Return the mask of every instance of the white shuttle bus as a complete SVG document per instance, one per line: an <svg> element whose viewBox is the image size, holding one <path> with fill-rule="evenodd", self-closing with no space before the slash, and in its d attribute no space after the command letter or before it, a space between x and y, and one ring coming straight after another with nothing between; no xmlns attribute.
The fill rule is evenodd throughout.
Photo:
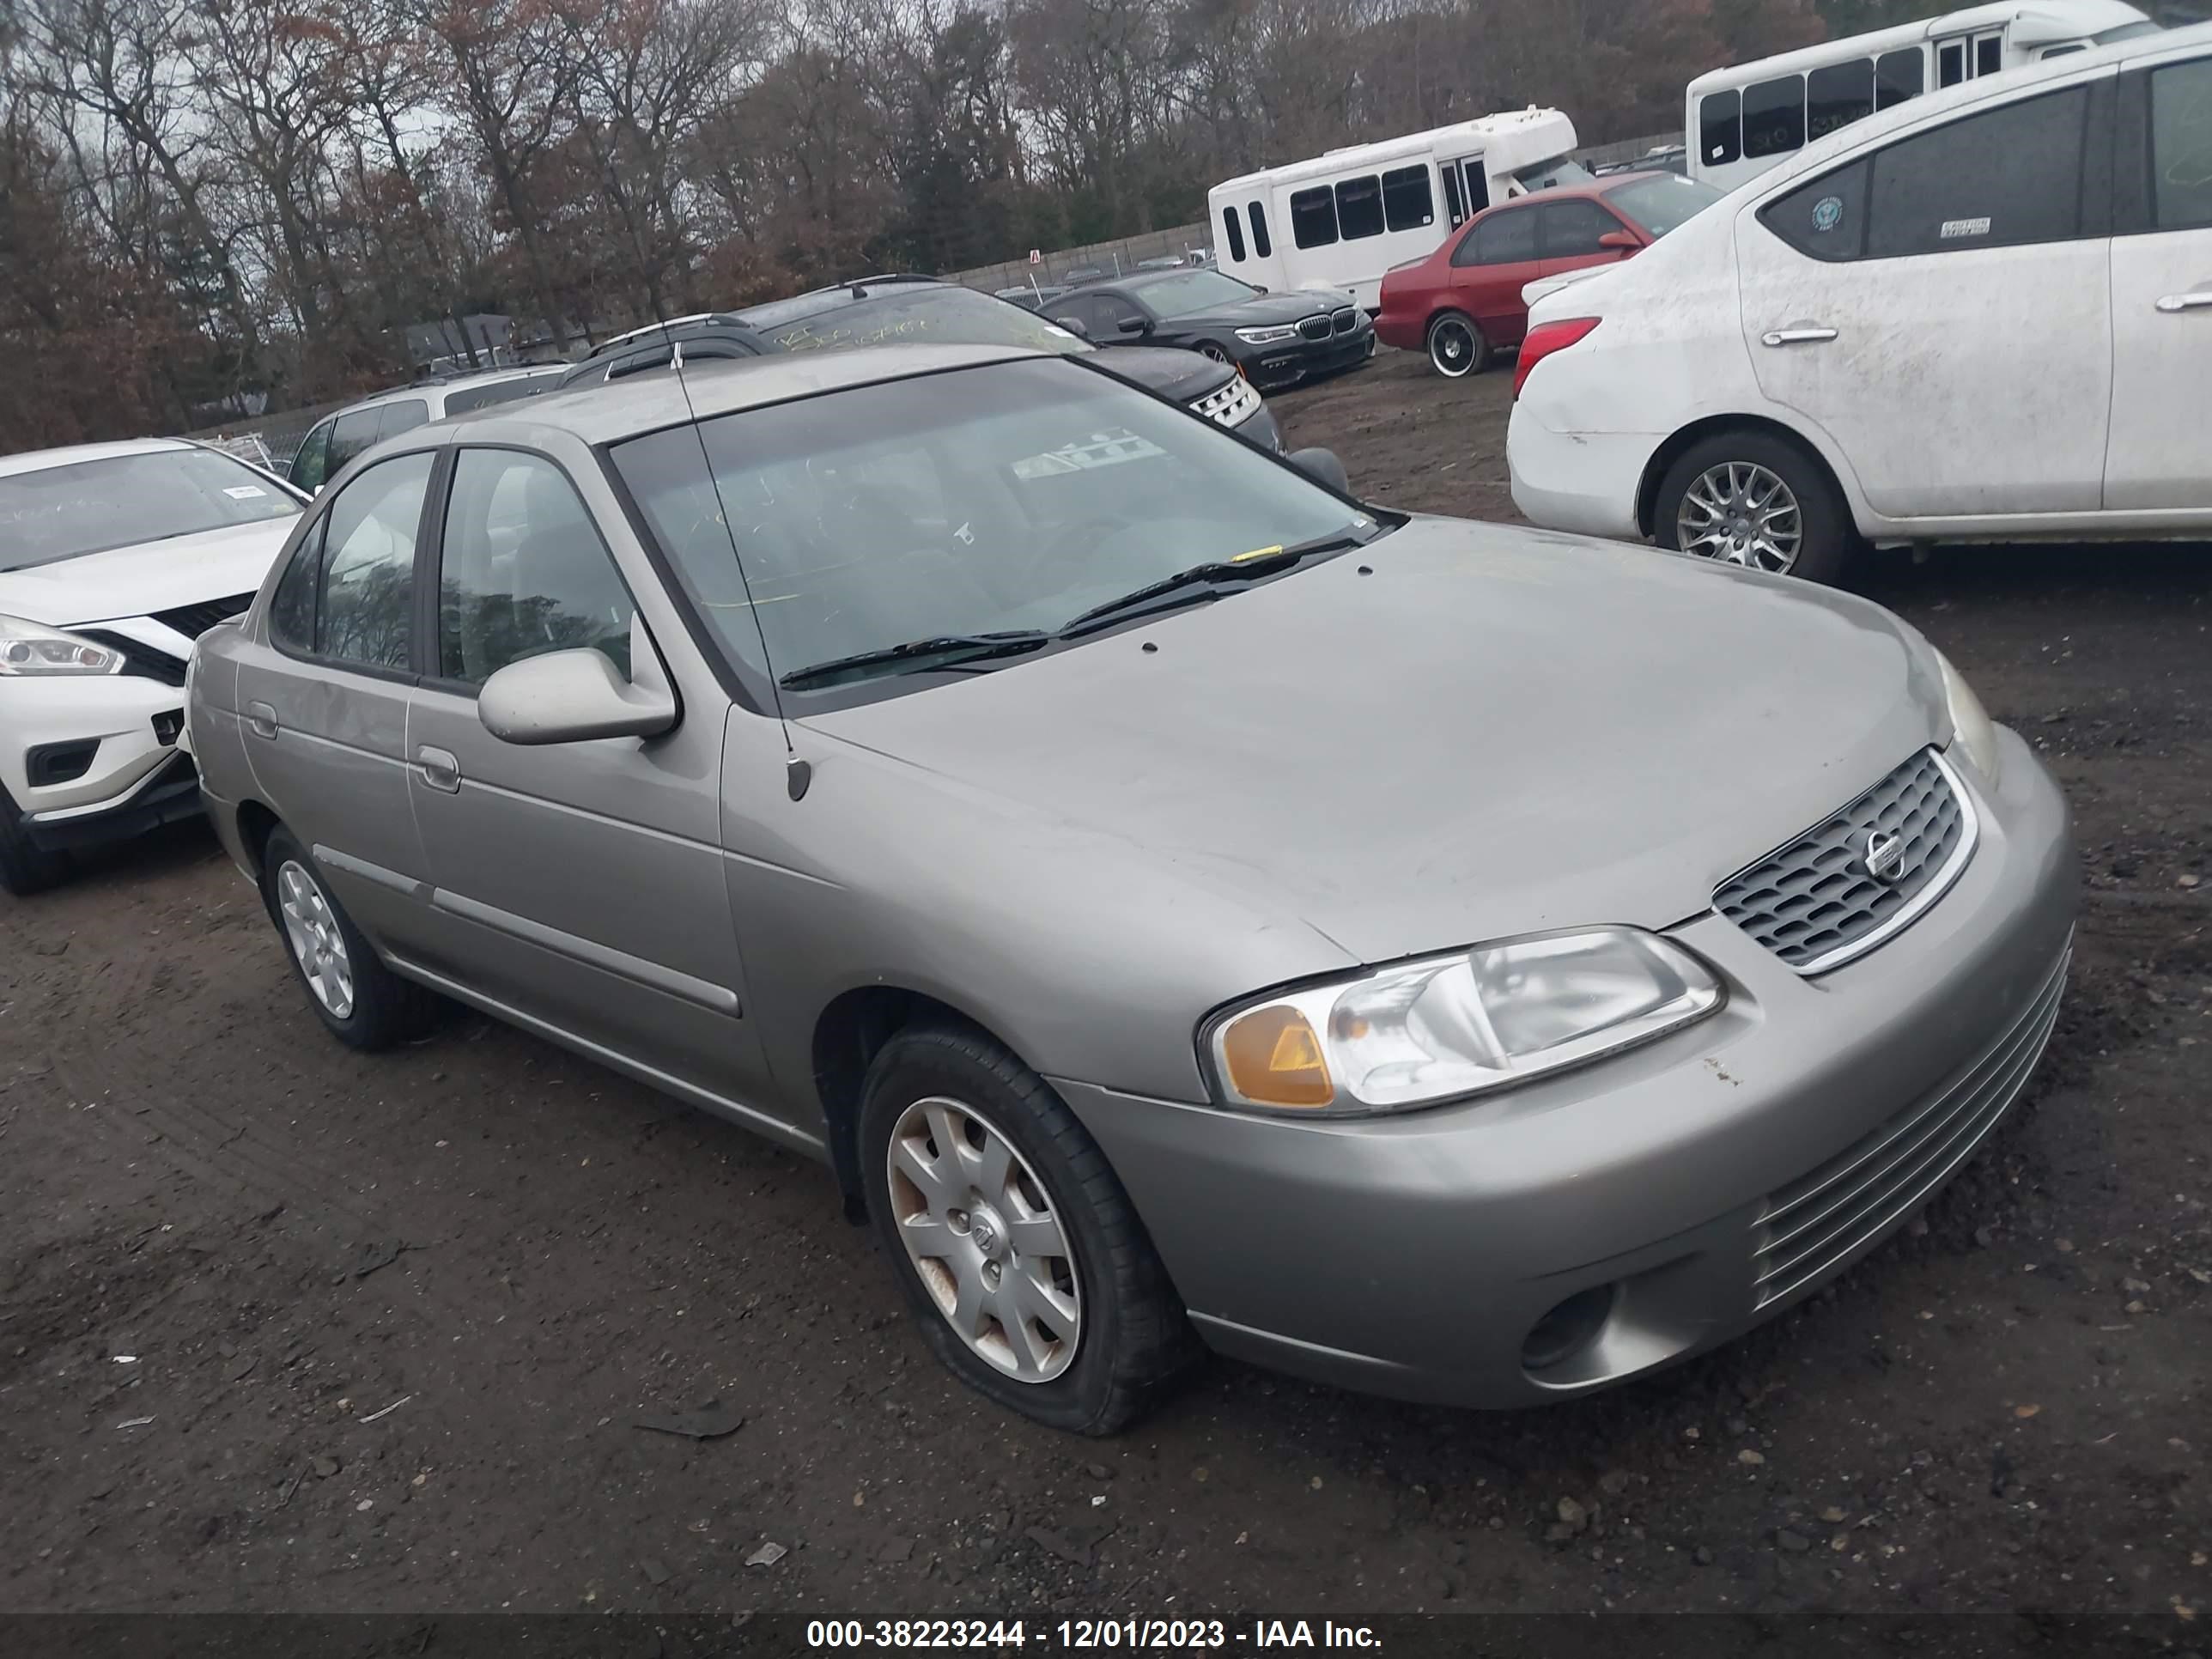
<svg viewBox="0 0 2212 1659"><path fill-rule="evenodd" d="M1571 119L1557 110L1530 108L1334 151L1320 157L1253 173L1218 185L1209 192L1209 216L1218 269L1273 292L1318 287L1345 289L1370 313L1378 308L1381 278L1389 269L1429 254L1454 228L1492 203L1589 174L1569 157L1577 141Z"/></svg>
<svg viewBox="0 0 2212 1659"><path fill-rule="evenodd" d="M2009 0L1825 43L1700 76L1687 86L1685 119L1690 176L1725 191L1763 173L1807 144L1864 117L1922 94L2158 28L2141 10L2119 0Z"/></svg>

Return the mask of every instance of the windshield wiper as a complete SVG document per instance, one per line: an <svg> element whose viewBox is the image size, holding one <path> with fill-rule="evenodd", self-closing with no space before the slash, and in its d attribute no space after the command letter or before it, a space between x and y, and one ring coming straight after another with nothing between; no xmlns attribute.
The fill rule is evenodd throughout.
<svg viewBox="0 0 2212 1659"><path fill-rule="evenodd" d="M1026 629L988 633L942 635L914 640L811 665L782 675L778 683L786 689L806 689L848 671L913 661L915 665L901 672L921 672L926 668L955 665L1029 652L1048 643L1053 636L1038 630ZM923 663L922 659L942 658L945 661Z"/></svg>
<svg viewBox="0 0 2212 1659"><path fill-rule="evenodd" d="M1229 560L1206 562L1177 572L1078 615L1057 631L1056 638L1071 638L1135 616L1177 607L1152 603L1180 593L1187 595L1186 603L1196 603L1218 596L1217 584L1249 580L1281 570L1314 555L1364 544L1367 538L1346 530L1285 546L1266 549Z"/></svg>

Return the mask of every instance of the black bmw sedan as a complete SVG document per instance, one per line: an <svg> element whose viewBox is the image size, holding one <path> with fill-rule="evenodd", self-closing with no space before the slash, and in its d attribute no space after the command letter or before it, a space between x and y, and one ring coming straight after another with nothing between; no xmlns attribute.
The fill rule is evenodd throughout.
<svg viewBox="0 0 2212 1659"><path fill-rule="evenodd" d="M1364 363L1376 349L1371 321L1345 292L1314 289L1272 294L1209 268L1186 268L1136 274L1073 290L1056 300L1047 311L1054 321L1099 344L1182 347L1238 367L1256 386L1276 389Z"/></svg>

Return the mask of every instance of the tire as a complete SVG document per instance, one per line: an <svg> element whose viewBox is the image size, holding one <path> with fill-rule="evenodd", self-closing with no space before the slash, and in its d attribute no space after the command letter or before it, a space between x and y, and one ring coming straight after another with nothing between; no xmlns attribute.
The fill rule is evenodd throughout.
<svg viewBox="0 0 2212 1659"><path fill-rule="evenodd" d="M1795 444L1768 432L1747 428L1719 432L1697 441L1668 468L1655 500L1653 536L1662 548L1828 585L1845 580L1859 550L1858 538L1839 492L1825 467ZM1686 545L1685 501L1702 485L1700 500L1749 508L1741 518L1714 520L1710 510L1700 522L1714 521L1718 539L1711 546ZM1778 483L1795 510L1794 517L1775 516L1774 496L1761 492L1769 483ZM1794 522L1795 544L1783 547ZM1731 538L1729 532L1739 527L1749 533Z"/></svg>
<svg viewBox="0 0 2212 1659"><path fill-rule="evenodd" d="M1426 331L1425 345L1433 371L1448 379L1459 379L1484 371L1492 356L1491 347L1474 319L1463 312L1450 309L1432 319Z"/></svg>
<svg viewBox="0 0 2212 1659"><path fill-rule="evenodd" d="M0 787L0 888L18 897L28 896L54 886L65 878L72 866L66 854L33 847L21 828L21 809L5 789Z"/></svg>
<svg viewBox="0 0 2212 1659"><path fill-rule="evenodd" d="M1234 361L1225 349L1218 343L1211 341L1201 341L1194 348L1200 355L1217 362L1233 367Z"/></svg>
<svg viewBox="0 0 2212 1659"><path fill-rule="evenodd" d="M390 971L325 884L308 854L289 831L280 826L270 833L262 858L262 889L265 904L313 1012L338 1040L361 1051L377 1051L421 1035L429 1028L440 1006L434 994ZM323 948L313 966L302 957L302 938L312 934Z"/></svg>
<svg viewBox="0 0 2212 1659"><path fill-rule="evenodd" d="M926 1340L949 1370L998 1405L1056 1429L1092 1437L1115 1434L1152 1407L1198 1352L1181 1304L1116 1176L1081 1124L1043 1080L981 1031L951 1024L913 1026L896 1033L877 1056L865 1083L859 1135L870 1215ZM973 1340L952 1322L964 1297L975 1312ZM1016 1333L996 1316L1009 1310L1030 1328L1018 1353ZM948 1161L940 1145L947 1136L963 1139L965 1148ZM1054 1305L1040 1298L1038 1283L1051 1283Z"/></svg>

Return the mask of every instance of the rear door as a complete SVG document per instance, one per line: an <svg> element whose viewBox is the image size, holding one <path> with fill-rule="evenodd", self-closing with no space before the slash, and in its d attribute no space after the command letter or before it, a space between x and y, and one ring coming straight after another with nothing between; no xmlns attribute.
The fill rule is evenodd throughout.
<svg viewBox="0 0 2212 1659"><path fill-rule="evenodd" d="M2202 54L2127 74L2121 78L2116 234L2111 256L2114 380L2102 504L2112 510L2176 509L2212 513L2212 54Z"/></svg>
<svg viewBox="0 0 2212 1659"><path fill-rule="evenodd" d="M1492 348L1516 347L1525 332L1527 313L1520 290L1541 273L1536 204L1494 209L1464 236L1452 255L1451 284L1456 307L1474 317Z"/></svg>
<svg viewBox="0 0 2212 1659"><path fill-rule="evenodd" d="M2029 516L2095 509L2101 495L2112 386L2108 190L2083 187L2109 169L2112 76L2098 81L1972 106L1778 194L1763 193L1737 212L1736 240L1743 324L1759 388L1771 401L1797 411L1833 441L1875 511L1888 518Z"/></svg>

